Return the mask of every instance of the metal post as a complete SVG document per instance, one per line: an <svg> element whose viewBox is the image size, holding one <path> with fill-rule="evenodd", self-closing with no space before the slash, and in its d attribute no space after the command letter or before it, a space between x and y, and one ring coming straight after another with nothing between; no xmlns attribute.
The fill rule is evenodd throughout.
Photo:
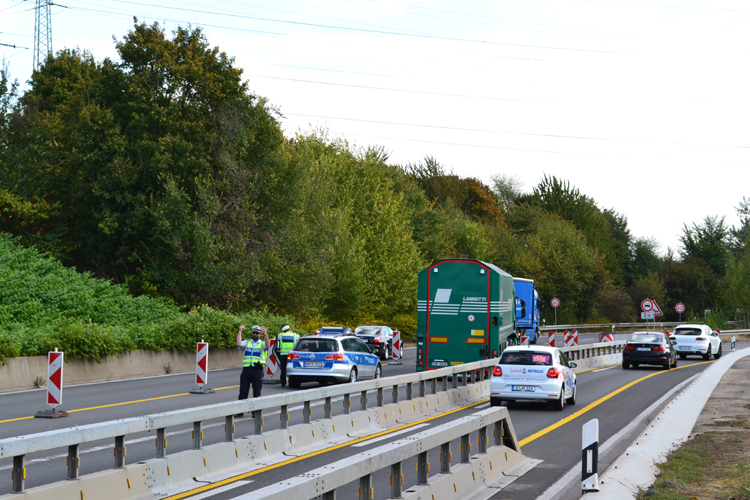
<svg viewBox="0 0 750 500"><path fill-rule="evenodd" d="M349 394L345 394L343 400L343 404L344 414L350 414L351 410L351 395Z"/></svg>
<svg viewBox="0 0 750 500"><path fill-rule="evenodd" d="M417 462L418 474L417 484L422 485L428 484L428 460L427 451L420 453L417 457Z"/></svg>
<svg viewBox="0 0 750 500"><path fill-rule="evenodd" d="M441 459L441 473L450 473L450 469L451 463L450 458L450 441L441 445L440 457Z"/></svg>
<svg viewBox="0 0 750 500"><path fill-rule="evenodd" d="M402 463L398 461L398 463L391 465L391 498L396 499L402 498Z"/></svg>
<svg viewBox="0 0 750 500"><path fill-rule="evenodd" d="M235 427L234 420L234 415L229 415L225 417L225 442L230 442L234 440L234 430L235 432L234 425Z"/></svg>
<svg viewBox="0 0 750 500"><path fill-rule="evenodd" d="M332 398L331 396L325 398L324 403L325 408L324 409L324 418L329 419L331 418L332 410L332 406L331 402Z"/></svg>
<svg viewBox="0 0 750 500"><path fill-rule="evenodd" d="M254 429L255 435L261 435L263 432L263 421L262 410L257 410L257 408L254 412L255 416L254 417Z"/></svg>
<svg viewBox="0 0 750 500"><path fill-rule="evenodd" d="M202 447L202 421L197 421L199 422L194 422L193 427L193 450L200 450Z"/></svg>
<svg viewBox="0 0 750 500"><path fill-rule="evenodd" d="M23 493L24 491L26 471L25 466L25 455L13 456L12 483L12 493Z"/></svg>
<svg viewBox="0 0 750 500"><path fill-rule="evenodd" d="M470 438L469 434L461 436L461 463L468 463L470 460L470 442L469 438Z"/></svg>
<svg viewBox="0 0 750 500"><path fill-rule="evenodd" d="M366 412L367 408L367 404L368 400L367 395L367 391L361 391L360 401L361 405L361 410Z"/></svg>
<svg viewBox="0 0 750 500"><path fill-rule="evenodd" d="M310 401L305 401L303 405L303 423L310 423L311 419L311 406Z"/></svg>
<svg viewBox="0 0 750 500"><path fill-rule="evenodd" d="M115 439L114 455L115 459L115 468L123 468L125 464L125 459L126 449L124 444L125 436L117 436Z"/></svg>
<svg viewBox="0 0 750 500"><path fill-rule="evenodd" d="M359 498L363 500L368 500L372 498L372 475L368 473L368 475L361 477L359 483L360 493Z"/></svg>
<svg viewBox="0 0 750 500"><path fill-rule="evenodd" d="M156 443L157 452L156 454L156 458L164 458L166 455L167 442L166 437L166 428L157 428Z"/></svg>
<svg viewBox="0 0 750 500"><path fill-rule="evenodd" d="M79 445L68 445L67 470L67 480L77 480L79 475L78 476L79 464Z"/></svg>
<svg viewBox="0 0 750 500"><path fill-rule="evenodd" d="M285 430L288 426L288 405L282 405L280 411L280 428Z"/></svg>
<svg viewBox="0 0 750 500"><path fill-rule="evenodd" d="M384 403L384 398L383 389L382 387L377 389L377 405L378 407L382 407Z"/></svg>

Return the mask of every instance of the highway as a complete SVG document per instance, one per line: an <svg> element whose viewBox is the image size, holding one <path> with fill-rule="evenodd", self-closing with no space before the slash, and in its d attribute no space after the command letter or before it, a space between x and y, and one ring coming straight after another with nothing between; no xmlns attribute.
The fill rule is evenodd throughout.
<svg viewBox="0 0 750 500"><path fill-rule="evenodd" d="M616 437L620 443L601 456L602 469L642 431L650 417L643 413L665 394L711 365L696 357L680 360L677 369L665 371L656 367L622 370L619 365L578 373L578 402L561 412L553 411L550 406L537 403L517 403L508 409L524 455L544 461L498 494L495 498L536 499L580 462L581 425L593 418L599 418L601 444L625 429L630 431ZM0 395L0 439L56 429L236 400L239 369L209 372L208 386L217 390L213 395L195 395L187 393L193 386L193 373L86 385L65 387L62 409L69 411L69 417L53 420L32 418L37 411L46 409L44 389ZM195 482L197 490L190 498L228 499L387 443L471 413L488 406L488 401L479 398L468 407L446 414L410 423L390 434L372 439L362 439L305 456L291 457L285 463L244 474L215 488L208 484ZM66 479L66 449L56 453L27 456L27 488ZM113 442L101 442L82 447L80 475L112 467ZM127 463L151 459L154 455L154 433L127 436ZM168 454L192 448L191 428L169 428ZM383 371L384 377L413 372L415 349L407 349L403 365L387 364ZM205 444L223 441L223 420L204 422ZM11 492L10 459L0 460L0 495ZM372 478L376 498L388 498L388 470ZM237 420L237 437L252 433L253 419L246 417ZM404 464L405 486L416 483L415 463ZM264 396L295 390L267 383L263 389ZM278 428L278 411L265 415L265 429ZM339 498L357 498L357 484L352 484L349 491L342 489L337 492ZM301 408L290 407L290 426L302 421ZM439 473L437 450L428 458L434 465L429 475ZM313 419L323 418L322 400L313 410ZM598 340L598 334L583 334L578 343L586 343L587 337ZM334 413L341 413L341 403L334 400ZM165 498L188 498L187 494ZM457 461L458 452L454 451L453 462ZM376 398L370 396L370 407ZM309 384L298 390L318 385Z"/></svg>

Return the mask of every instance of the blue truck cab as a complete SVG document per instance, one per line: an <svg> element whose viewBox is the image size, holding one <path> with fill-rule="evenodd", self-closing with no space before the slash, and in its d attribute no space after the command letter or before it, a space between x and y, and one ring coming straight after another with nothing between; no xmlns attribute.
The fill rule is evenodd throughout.
<svg viewBox="0 0 750 500"><path fill-rule="evenodd" d="M516 328L519 336L528 336L530 344L536 344L539 334L540 310L541 304L536 288L535 290L534 280L522 278L513 278L516 298Z"/></svg>

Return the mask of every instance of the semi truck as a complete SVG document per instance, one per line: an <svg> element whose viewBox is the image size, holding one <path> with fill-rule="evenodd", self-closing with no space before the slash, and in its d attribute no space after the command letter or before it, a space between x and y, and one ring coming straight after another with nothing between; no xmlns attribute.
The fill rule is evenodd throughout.
<svg viewBox="0 0 750 500"><path fill-rule="evenodd" d="M519 337L527 336L530 344L536 344L539 334L539 325L541 308L543 305L539 299L538 293L534 285L534 280L522 278L513 278L517 300L516 303L516 330Z"/></svg>
<svg viewBox="0 0 750 500"><path fill-rule="evenodd" d="M416 371L429 370L497 357L509 345L517 342L515 323L515 307L516 297L512 276L494 265L474 259L442 259L420 271L418 277L417 328L417 350Z"/></svg>

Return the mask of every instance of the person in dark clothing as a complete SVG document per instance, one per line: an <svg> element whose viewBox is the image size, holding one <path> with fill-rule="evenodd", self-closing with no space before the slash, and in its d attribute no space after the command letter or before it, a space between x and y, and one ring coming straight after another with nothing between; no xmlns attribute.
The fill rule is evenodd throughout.
<svg viewBox="0 0 750 500"><path fill-rule="evenodd" d="M248 399L249 392L251 385L253 390L253 398L260 397L263 383L263 379L270 342L266 327L256 325L252 327L251 340L243 340L241 335L246 325L241 325L237 334L236 343L238 349L244 349L243 364L243 369L241 373L240 380L239 400ZM261 333L264 337L264 341L260 340ZM242 416L241 413L236 416Z"/></svg>

